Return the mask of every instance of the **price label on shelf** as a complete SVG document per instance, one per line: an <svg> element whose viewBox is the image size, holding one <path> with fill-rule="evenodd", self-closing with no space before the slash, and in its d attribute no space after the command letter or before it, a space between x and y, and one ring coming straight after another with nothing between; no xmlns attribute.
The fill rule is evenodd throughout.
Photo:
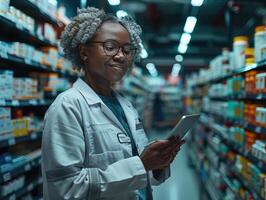
<svg viewBox="0 0 266 200"><path fill-rule="evenodd" d="M1 57L5 59L9 58L8 57L8 55L6 51L1 51L0 54Z"/></svg>
<svg viewBox="0 0 266 200"><path fill-rule="evenodd" d="M40 40L44 40L44 37L42 35L38 35L38 36Z"/></svg>
<svg viewBox="0 0 266 200"><path fill-rule="evenodd" d="M17 100L12 100L12 105L15 106L19 106L19 101Z"/></svg>
<svg viewBox="0 0 266 200"><path fill-rule="evenodd" d="M31 169L31 165L30 164L26 164L24 167L25 172L26 171L30 171Z"/></svg>
<svg viewBox="0 0 266 200"><path fill-rule="evenodd" d="M14 138L10 138L9 140L8 138L8 145L11 146L15 145L16 143L15 139Z"/></svg>
<svg viewBox="0 0 266 200"><path fill-rule="evenodd" d="M255 130L255 132L260 133L261 133L262 129L261 131L262 128L260 127L256 127Z"/></svg>
<svg viewBox="0 0 266 200"><path fill-rule="evenodd" d="M21 30L23 30L23 26L19 23L16 23L16 27Z"/></svg>
<svg viewBox="0 0 266 200"><path fill-rule="evenodd" d="M24 62L27 64L31 65L32 64L30 59L28 58L24 58Z"/></svg>
<svg viewBox="0 0 266 200"><path fill-rule="evenodd" d="M29 192L34 188L33 184L29 184L27 187L27 191Z"/></svg>
<svg viewBox="0 0 266 200"><path fill-rule="evenodd" d="M45 100L43 99L41 99L39 100L41 105L44 105L45 104Z"/></svg>
<svg viewBox="0 0 266 200"><path fill-rule="evenodd" d="M31 100L29 100L29 104L33 105L37 105L37 103L38 105L37 100L33 99Z"/></svg>
<svg viewBox="0 0 266 200"><path fill-rule="evenodd" d="M5 173L3 176L3 178L4 182L9 181L11 178L11 174L8 172L9 173Z"/></svg>
<svg viewBox="0 0 266 200"><path fill-rule="evenodd" d="M6 105L6 101L4 99L0 99L0 106L5 106Z"/></svg>
<svg viewBox="0 0 266 200"><path fill-rule="evenodd" d="M31 133L30 138L33 140L37 139L37 134L35 133Z"/></svg>

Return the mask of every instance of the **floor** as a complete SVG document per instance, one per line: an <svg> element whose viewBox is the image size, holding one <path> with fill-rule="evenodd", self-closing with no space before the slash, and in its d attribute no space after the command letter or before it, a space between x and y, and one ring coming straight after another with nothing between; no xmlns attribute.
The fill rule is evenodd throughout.
<svg viewBox="0 0 266 200"><path fill-rule="evenodd" d="M171 166L171 177L165 182L159 186L157 186L153 187L153 192L154 200L200 200L200 192L198 180L197 176L194 170L189 166L189 162L187 154L188 148L186 144L182 146L181 150L174 161L173 162Z"/></svg>

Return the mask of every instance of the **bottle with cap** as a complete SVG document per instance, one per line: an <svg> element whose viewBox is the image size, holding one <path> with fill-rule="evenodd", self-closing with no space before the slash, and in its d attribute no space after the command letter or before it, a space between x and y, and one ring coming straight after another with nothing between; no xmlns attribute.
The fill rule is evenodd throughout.
<svg viewBox="0 0 266 200"><path fill-rule="evenodd" d="M234 38L233 48L234 58L234 64L235 69L239 68L244 67L243 64L243 56L245 52L245 49L248 48L248 37L244 36L237 36L235 37Z"/></svg>
<svg viewBox="0 0 266 200"><path fill-rule="evenodd" d="M258 62L263 60L266 59L265 55L266 57L266 25L261 25L263 26L257 26L255 30L254 44L255 48L255 61Z"/></svg>

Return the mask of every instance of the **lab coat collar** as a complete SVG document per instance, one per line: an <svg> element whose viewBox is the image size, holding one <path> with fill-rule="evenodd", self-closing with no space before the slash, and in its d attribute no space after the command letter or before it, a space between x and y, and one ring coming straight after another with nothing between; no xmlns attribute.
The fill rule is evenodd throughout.
<svg viewBox="0 0 266 200"><path fill-rule="evenodd" d="M85 98L87 103L90 105L93 105L99 103L103 103L101 99L87 83L80 78L78 78L78 80L73 84L73 88L77 89Z"/></svg>
<svg viewBox="0 0 266 200"><path fill-rule="evenodd" d="M125 132L126 132L124 128L120 122L111 110L106 106L102 100L94 91L89 85L80 78L73 84L73 88L77 89L84 97L86 101L90 106L98 104L100 104L101 110L106 116L116 124L119 128ZM123 101L121 99L120 95L117 95L119 94L115 92L116 97L118 98L121 105L124 110L124 106L122 106ZM126 112L126 110L123 111Z"/></svg>

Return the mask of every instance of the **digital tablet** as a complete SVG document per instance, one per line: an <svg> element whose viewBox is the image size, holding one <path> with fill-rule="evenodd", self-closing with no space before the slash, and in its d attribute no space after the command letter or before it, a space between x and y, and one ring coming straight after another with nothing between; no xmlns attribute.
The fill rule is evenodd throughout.
<svg viewBox="0 0 266 200"><path fill-rule="evenodd" d="M165 139L169 139L172 136L179 136L180 139L184 138L186 134L193 126L198 120L200 116L200 114L189 114L191 115L186 115L182 116L182 117L176 125L169 133L165 135Z"/></svg>
<svg viewBox="0 0 266 200"><path fill-rule="evenodd" d="M153 139L153 141L148 144L150 144L152 143L159 139L160 140L166 140L170 138L172 136L179 136L181 139L185 137L186 133L192 128L195 123L196 122L197 122L200 116L200 114L189 114L191 115L186 115L182 116L182 117L171 131L165 134L157 136L155 141Z"/></svg>

